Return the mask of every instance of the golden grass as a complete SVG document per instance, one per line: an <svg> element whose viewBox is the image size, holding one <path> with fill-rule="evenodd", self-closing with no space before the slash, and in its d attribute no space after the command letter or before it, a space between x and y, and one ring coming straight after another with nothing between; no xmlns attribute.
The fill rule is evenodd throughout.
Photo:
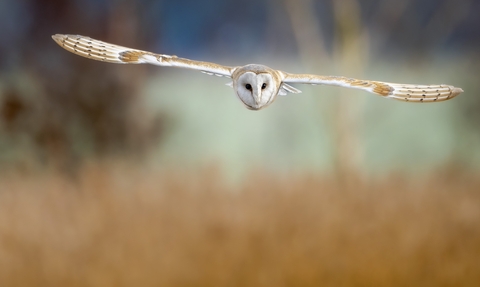
<svg viewBox="0 0 480 287"><path fill-rule="evenodd" d="M196 173L181 171L165 172L124 165L93 164L81 169L74 180L51 171L33 175L7 174L0 177L0 286L399 286L477 286L480 282L480 177L458 173L441 172L415 184L399 176L373 182L364 182L351 178L324 178L311 175L277 176L253 176L239 186L233 187L223 181L223 176L215 168Z"/></svg>

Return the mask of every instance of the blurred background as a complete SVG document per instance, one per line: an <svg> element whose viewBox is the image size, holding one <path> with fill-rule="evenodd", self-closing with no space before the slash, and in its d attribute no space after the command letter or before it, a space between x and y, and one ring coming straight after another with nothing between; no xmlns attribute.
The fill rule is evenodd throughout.
<svg viewBox="0 0 480 287"><path fill-rule="evenodd" d="M0 5L0 274L1 286L229 286L418 286L476 286L480 280L480 180L480 1L474 0L242 0L61 0L1 0ZM50 37L56 33L82 35L133 48L232 66L258 63L289 72L347 76L362 79L415 84L450 84L466 91L454 100L432 104L414 104L389 100L360 91L319 86L297 86L303 93L279 98L269 108L256 112L245 109L225 80L189 70L141 65L114 65L81 58L62 49Z"/></svg>
<svg viewBox="0 0 480 287"><path fill-rule="evenodd" d="M50 165L71 169L88 160L107 157L133 157L157 165L175 165L202 166L214 162L229 174L240 175L253 166L286 172L355 170L367 174L378 174L399 170L415 173L426 171L449 162L476 168L480 162L479 96L478 66L480 46L480 3L476 1L366 1L349 0L333 1L188 1L45 1L6 1L0 3L0 125L0 166L5 167L39 167ZM273 106L258 113L245 110L225 83L229 81L186 70L141 66L108 65L76 57L57 46L50 36L57 33L85 35L124 46L234 66L249 63L259 63L290 72L336 75L393 82L422 84L443 83L462 87L466 92L453 101L431 105L415 105L386 100L359 91L325 87L298 86L304 93L279 98Z"/></svg>

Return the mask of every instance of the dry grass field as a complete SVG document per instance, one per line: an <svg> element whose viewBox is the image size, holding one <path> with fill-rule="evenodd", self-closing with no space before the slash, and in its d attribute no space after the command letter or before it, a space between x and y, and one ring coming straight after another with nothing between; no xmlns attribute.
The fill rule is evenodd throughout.
<svg viewBox="0 0 480 287"><path fill-rule="evenodd" d="M335 178L312 175L260 175L256 172L241 184L235 186L225 181L218 168L209 168L202 172L164 171L119 164L103 163L84 166L74 178L51 171L40 173L3 172L0 179L0 286L308 286L477 286L480 282L480 175L455 171L443 170L414 182L401 175L370 181L359 180L352 176Z"/></svg>

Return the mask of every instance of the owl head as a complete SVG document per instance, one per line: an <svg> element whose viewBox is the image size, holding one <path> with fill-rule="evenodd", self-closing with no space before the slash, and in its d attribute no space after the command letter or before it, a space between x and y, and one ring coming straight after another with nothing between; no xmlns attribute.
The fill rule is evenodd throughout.
<svg viewBox="0 0 480 287"><path fill-rule="evenodd" d="M267 106L273 102L278 95L279 87L279 79L273 70L267 67L259 65L248 65L238 69L235 74L233 83L233 87L238 97L248 109L255 110L259 110Z"/></svg>

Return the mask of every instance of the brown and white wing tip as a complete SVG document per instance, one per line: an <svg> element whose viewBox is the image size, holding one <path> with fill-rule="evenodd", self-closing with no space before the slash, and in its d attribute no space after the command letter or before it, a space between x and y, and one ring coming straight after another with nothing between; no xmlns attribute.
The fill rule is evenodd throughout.
<svg viewBox="0 0 480 287"><path fill-rule="evenodd" d="M389 83L385 85L391 86L392 90L386 97L407 102L432 102L443 101L451 99L457 96L463 92L463 89L449 85L442 84L440 85L421 85L399 84L391 84Z"/></svg>
<svg viewBox="0 0 480 287"><path fill-rule="evenodd" d="M80 56L95 60L113 63L139 63L137 62L130 62L125 60L121 55L127 51L137 51L132 49L96 40L89 37L78 35L71 35L57 34L52 36L53 40L59 45L68 51Z"/></svg>

